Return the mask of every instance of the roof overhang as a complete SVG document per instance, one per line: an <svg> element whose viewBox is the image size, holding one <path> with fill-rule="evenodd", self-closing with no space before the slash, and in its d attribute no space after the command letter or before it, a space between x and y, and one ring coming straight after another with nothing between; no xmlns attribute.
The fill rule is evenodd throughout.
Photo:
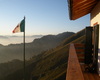
<svg viewBox="0 0 100 80"><path fill-rule="evenodd" d="M68 4L69 10L70 20L74 20L79 18L91 12L91 11L97 3L99 0L68 0Z"/></svg>

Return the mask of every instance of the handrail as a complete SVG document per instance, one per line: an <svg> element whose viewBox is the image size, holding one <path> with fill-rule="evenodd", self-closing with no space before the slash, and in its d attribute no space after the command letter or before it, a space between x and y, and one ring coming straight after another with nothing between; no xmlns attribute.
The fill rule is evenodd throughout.
<svg viewBox="0 0 100 80"><path fill-rule="evenodd" d="M84 80L84 79L80 65L78 59L74 45L75 44L70 44L69 55L68 64L67 73L66 80Z"/></svg>

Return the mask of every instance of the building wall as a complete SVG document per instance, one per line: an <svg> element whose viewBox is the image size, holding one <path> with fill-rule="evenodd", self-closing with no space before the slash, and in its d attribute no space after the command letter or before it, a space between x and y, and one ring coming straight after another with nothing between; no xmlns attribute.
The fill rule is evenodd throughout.
<svg viewBox="0 0 100 80"><path fill-rule="evenodd" d="M91 19L90 17L91 21L90 19L91 23L91 26L93 26L97 24L99 24L99 42L98 49L99 47L98 52L98 69L99 71L98 72L100 76L100 0L96 6L95 6L91 12ZM93 41L94 41L94 40L93 39Z"/></svg>
<svg viewBox="0 0 100 80"><path fill-rule="evenodd" d="M91 12L91 26L92 26L96 23L100 24L100 0L99 2L94 8Z"/></svg>

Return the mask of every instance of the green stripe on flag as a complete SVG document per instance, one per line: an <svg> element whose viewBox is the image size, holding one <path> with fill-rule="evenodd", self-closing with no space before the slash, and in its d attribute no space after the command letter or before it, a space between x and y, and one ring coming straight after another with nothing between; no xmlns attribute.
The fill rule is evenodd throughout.
<svg viewBox="0 0 100 80"><path fill-rule="evenodd" d="M23 19L20 24L20 31L23 32L25 31L25 19Z"/></svg>

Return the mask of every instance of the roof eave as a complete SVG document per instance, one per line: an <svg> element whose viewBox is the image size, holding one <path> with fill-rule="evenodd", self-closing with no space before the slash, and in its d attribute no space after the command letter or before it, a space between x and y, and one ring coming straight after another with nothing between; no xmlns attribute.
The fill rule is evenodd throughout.
<svg viewBox="0 0 100 80"><path fill-rule="evenodd" d="M91 8L89 9L89 12L87 7L85 7L86 9L85 9L86 11L84 12L84 14L82 13L82 14L79 14L79 15L75 13L75 10L72 8L75 7L76 5L75 6L73 2L75 2L74 0L68 0L68 8L69 8L69 18L70 18L70 20L75 20L85 15L88 14L91 12ZM97 3L99 0L96 0ZM81 5L77 7L80 7ZM95 5L93 6L94 7ZM88 7L90 7L88 6ZM80 9L81 10L81 8ZM78 10L78 11L80 11ZM89 0L88 1L89 1ZM90 3L90 2L89 2ZM94 3L93 3L94 4ZM83 8L84 9L84 8ZM93 9L93 8L92 8ZM86 9L87 9L87 10ZM81 11L82 12L82 11ZM79 12L78 13L79 13Z"/></svg>

